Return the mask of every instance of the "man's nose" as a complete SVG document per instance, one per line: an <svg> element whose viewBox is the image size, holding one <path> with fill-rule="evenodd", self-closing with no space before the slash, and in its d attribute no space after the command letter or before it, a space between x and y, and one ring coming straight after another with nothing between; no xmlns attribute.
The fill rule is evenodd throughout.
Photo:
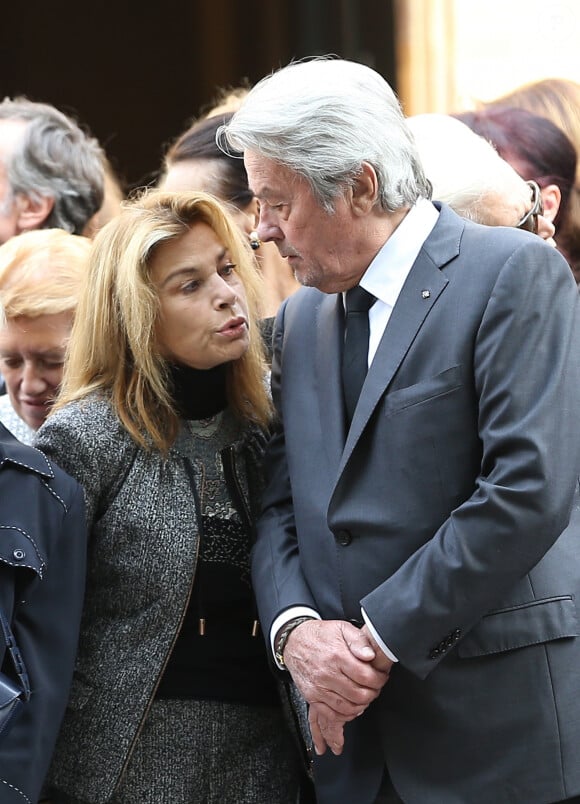
<svg viewBox="0 0 580 804"><path fill-rule="evenodd" d="M258 237L264 242L283 239L284 235L279 226L275 223L276 222L261 212L256 232L257 230Z"/></svg>

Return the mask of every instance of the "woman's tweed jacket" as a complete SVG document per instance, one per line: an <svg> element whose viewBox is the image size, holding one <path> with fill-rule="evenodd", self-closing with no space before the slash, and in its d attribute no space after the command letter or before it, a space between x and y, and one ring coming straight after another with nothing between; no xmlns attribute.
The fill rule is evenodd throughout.
<svg viewBox="0 0 580 804"><path fill-rule="evenodd" d="M185 614L194 577L198 550L198 523L185 454L185 427L165 461L158 451L148 452L136 446L105 400L94 397L71 404L52 415L37 434L36 445L80 482L85 488L90 535L87 588L79 648L71 695L48 781L67 794L95 804L101 804L110 798L131 752ZM225 456L234 473L252 518L256 511L260 489L260 467L266 435L251 426Z"/></svg>

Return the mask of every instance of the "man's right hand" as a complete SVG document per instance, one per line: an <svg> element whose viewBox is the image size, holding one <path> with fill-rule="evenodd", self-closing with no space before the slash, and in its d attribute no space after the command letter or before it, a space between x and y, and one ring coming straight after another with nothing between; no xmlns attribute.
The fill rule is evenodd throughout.
<svg viewBox="0 0 580 804"><path fill-rule="evenodd" d="M342 752L343 742L342 730L345 723L362 714L371 702L377 698L388 677L388 671L374 667L372 663L376 658L376 652L371 644L361 646L361 631L353 625L345 621L336 620L330 621L313 619L300 624L290 634L284 652L284 662L298 688L310 706L310 723L315 749L319 755L323 753L328 745L335 754ZM352 652L350 646L353 642L357 643L357 657Z"/></svg>

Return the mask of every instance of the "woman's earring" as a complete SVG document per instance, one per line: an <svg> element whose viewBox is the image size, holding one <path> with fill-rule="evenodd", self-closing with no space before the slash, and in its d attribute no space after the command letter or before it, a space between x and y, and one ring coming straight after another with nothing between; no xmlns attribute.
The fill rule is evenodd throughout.
<svg viewBox="0 0 580 804"><path fill-rule="evenodd" d="M256 230L249 233L249 238L251 249L255 250L259 249L262 244L262 242L259 237Z"/></svg>

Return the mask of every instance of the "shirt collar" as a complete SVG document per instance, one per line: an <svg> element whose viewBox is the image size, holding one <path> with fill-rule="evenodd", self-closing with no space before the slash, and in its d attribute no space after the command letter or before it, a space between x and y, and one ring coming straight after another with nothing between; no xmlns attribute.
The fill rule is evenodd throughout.
<svg viewBox="0 0 580 804"><path fill-rule="evenodd" d="M359 283L364 289L389 306L393 308L408 275L425 241L436 224L439 214L435 206L428 199L420 198L407 214L374 258Z"/></svg>

